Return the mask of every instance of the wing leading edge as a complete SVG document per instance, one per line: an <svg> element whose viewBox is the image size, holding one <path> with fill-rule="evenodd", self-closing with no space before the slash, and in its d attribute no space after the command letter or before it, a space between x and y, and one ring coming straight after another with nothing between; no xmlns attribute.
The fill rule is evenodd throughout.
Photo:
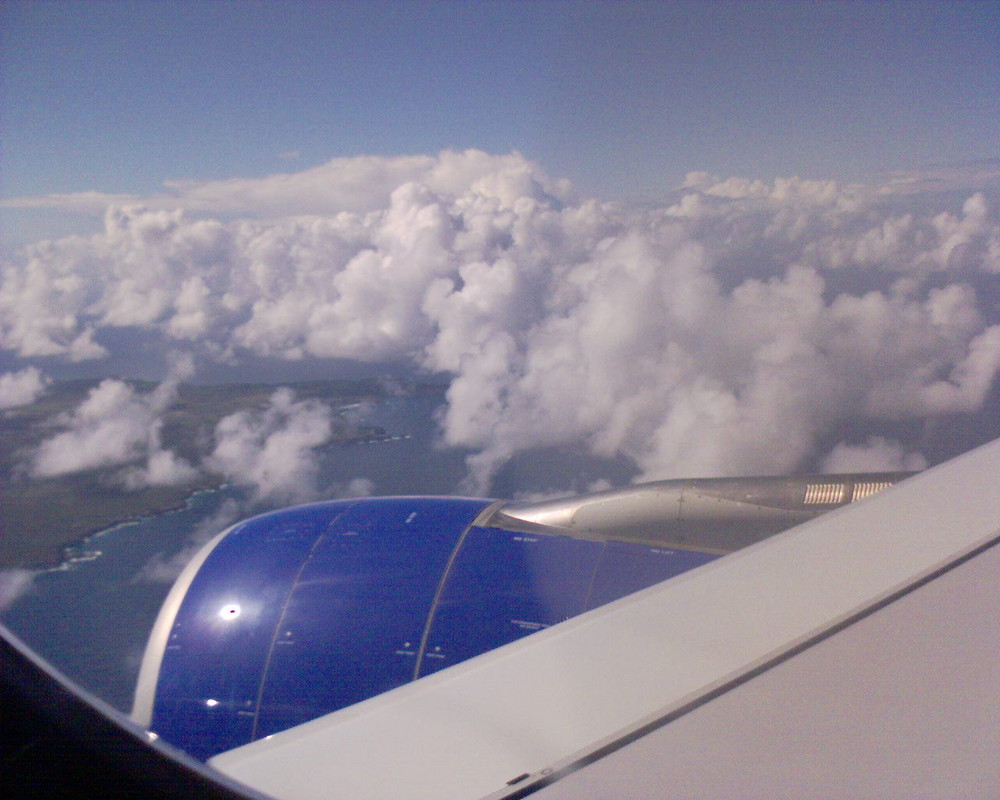
<svg viewBox="0 0 1000 800"><path fill-rule="evenodd" d="M882 474L678 480L664 481L529 505L448 497L385 497L327 501L275 511L239 523L206 544L178 578L157 619L140 672L132 718L184 751L204 759L306 722L441 670L695 568L732 551L891 485L903 475Z"/></svg>
<svg viewBox="0 0 1000 800"><path fill-rule="evenodd" d="M279 797L466 798L542 793L554 797L575 787L569 796L586 795L585 776L604 771L604 779L629 782L647 773L667 751L657 741L674 734L688 750L704 745L705 730L691 725L719 713L724 728L746 732L755 719L739 716L748 706L726 707L769 681L792 686L788 671L843 641L857 637L855 669L871 648L899 664L906 656L893 639L897 625L880 622L903 612L907 634L920 640L920 621L934 608L980 608L962 619L965 645L948 639L945 646L961 649L967 669L959 675L979 732L1000 730L995 660L997 590L995 579L970 602L959 601L990 574L1000 534L1000 440L912 478L862 503L849 505L682 575L418 681L214 758L210 763L232 777ZM923 659L932 649L925 636L902 672L878 691L893 687L905 705L920 709L927 742L939 742L958 764L996 742L984 733L977 748L956 747L958 732L941 707L926 703L920 693L933 683L941 664ZM823 741L853 735L828 723L802 757L823 762ZM830 698L805 694L784 710L831 710ZM609 774L606 766L627 755L635 760ZM935 631L953 628L940 613L933 616ZM785 778L811 774L803 763ZM986 783L1000 778L979 763Z"/></svg>

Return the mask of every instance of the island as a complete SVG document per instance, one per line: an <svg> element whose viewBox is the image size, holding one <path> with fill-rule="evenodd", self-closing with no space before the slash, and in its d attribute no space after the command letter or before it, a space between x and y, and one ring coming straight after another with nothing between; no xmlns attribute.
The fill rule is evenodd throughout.
<svg viewBox="0 0 1000 800"><path fill-rule="evenodd" d="M75 410L100 380L55 381L43 397L34 403L0 412L0 568L51 566L76 555L73 545L84 537L118 523L180 508L195 491L218 488L223 477L203 470L196 480L183 485L126 490L113 478L122 466L78 472L49 478L32 477L27 468L31 453L47 438L59 431L59 418ZM388 386L376 380L328 380L277 384L264 383L211 385L182 384L163 417L162 444L190 463L202 464L212 445L212 433L221 419L240 410L264 409L279 386L291 387L297 399L317 399L338 411L364 402L380 402L401 389L398 385ZM332 441L327 446L355 441L366 442L392 438L393 434L377 427L352 424L344 414L338 413ZM152 392L157 384L140 381L126 381L138 394ZM414 384L405 391L440 392L442 387Z"/></svg>

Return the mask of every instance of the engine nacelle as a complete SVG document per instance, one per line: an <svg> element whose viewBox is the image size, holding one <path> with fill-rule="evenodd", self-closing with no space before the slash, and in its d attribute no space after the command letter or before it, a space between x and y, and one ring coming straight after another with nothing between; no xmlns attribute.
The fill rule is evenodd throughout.
<svg viewBox="0 0 1000 800"><path fill-rule="evenodd" d="M498 503L483 499L404 497L322 502L265 514L234 525L205 546L176 581L155 625L142 666L133 717L174 745L202 759L329 713L485 652L707 562L718 554L520 523L504 527Z"/></svg>

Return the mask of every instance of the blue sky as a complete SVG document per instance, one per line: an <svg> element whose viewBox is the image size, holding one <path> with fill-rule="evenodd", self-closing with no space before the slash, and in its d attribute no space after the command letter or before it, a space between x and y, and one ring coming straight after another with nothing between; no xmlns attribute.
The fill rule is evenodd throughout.
<svg viewBox="0 0 1000 800"><path fill-rule="evenodd" d="M2 123L0 190L0 407L31 402L53 377L122 375L217 380L227 368L262 377L379 374L435 375L450 381L448 407L439 420L443 442L470 450L469 477L482 492L509 458L541 446L572 446L601 457L624 456L646 478L831 468L900 468L938 458L950 432L935 422L971 414L977 436L993 438L1000 429L1000 3L996 2L394 2L16 2L0 2ZM148 419L158 409L119 390L108 418ZM148 476L167 463L151 442Z"/></svg>
<svg viewBox="0 0 1000 800"><path fill-rule="evenodd" d="M997 156L1000 113L1000 4L993 2L812 3L768 2L589 3L585 2L490 3L168 2L7 2L2 4L3 193L6 197L77 191L150 193L166 179L250 177L305 168L338 156L414 154L475 147L497 154L517 150L586 192L605 199L648 200L662 196L692 170L765 178L785 175L858 181L873 173Z"/></svg>

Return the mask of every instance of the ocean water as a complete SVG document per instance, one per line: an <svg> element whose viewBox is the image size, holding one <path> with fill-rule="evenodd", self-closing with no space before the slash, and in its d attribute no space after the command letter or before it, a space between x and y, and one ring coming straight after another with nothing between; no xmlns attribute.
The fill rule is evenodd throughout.
<svg viewBox="0 0 1000 800"><path fill-rule="evenodd" d="M38 652L75 681L122 710L128 710L147 637L171 583L166 580L150 580L142 577L148 565L158 559L167 560L179 552L199 523L215 514L232 490L201 492L189 498L186 508L115 526L88 537L74 549L80 556L55 568L36 574L28 591L5 612L3 622Z"/></svg>
<svg viewBox="0 0 1000 800"><path fill-rule="evenodd" d="M74 548L77 557L57 568L36 574L29 590L4 612L3 622L37 651L74 680L121 710L129 710L147 637L174 578L199 545L240 518L271 509L259 506L236 517L225 514L228 504L247 508L246 498L235 486L193 494L185 508L110 527L85 539ZM338 496L352 480L367 479L375 495L460 495L467 452L437 446L434 416L443 399L437 395L415 394L399 396L357 411L360 423L382 427L391 438L383 441L334 445L320 454L320 486L330 488L320 499ZM626 463L596 459L574 450L542 449L516 457L495 478L492 496L510 498L526 493L553 491L583 492L596 478L624 485L632 474Z"/></svg>
<svg viewBox="0 0 1000 800"><path fill-rule="evenodd" d="M222 515L227 504L244 503L246 497L234 486L193 494L185 508L117 525L88 537L72 549L76 557L56 568L36 574L28 591L6 610L2 621L38 652L74 680L121 710L129 710L146 640L171 584L170 578L197 549L193 542L203 541L233 521ZM358 477L372 482L375 494L454 494L464 474L464 453L435 447L434 413L441 400L438 396L414 395L390 399L364 411L363 423L382 427L394 438L384 441L335 445L321 454L321 486L342 487ZM267 509L259 507L248 513L259 513Z"/></svg>

